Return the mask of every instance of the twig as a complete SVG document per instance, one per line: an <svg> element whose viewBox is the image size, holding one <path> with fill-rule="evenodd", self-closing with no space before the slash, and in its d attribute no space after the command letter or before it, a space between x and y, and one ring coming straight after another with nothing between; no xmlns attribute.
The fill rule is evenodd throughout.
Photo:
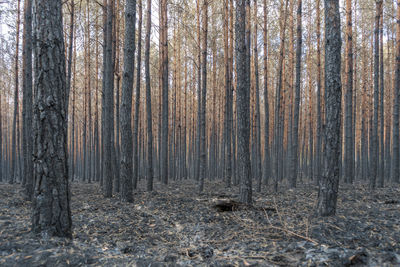
<svg viewBox="0 0 400 267"><path fill-rule="evenodd" d="M285 228L280 227L272 225L272 224L269 219L268 215L264 208L263 207L264 212L266 215L267 219L270 224L270 228L282 231L287 233L288 234L292 235L305 240L314 243L316 245L320 244L316 241L312 239L302 235L296 233L292 231Z"/></svg>

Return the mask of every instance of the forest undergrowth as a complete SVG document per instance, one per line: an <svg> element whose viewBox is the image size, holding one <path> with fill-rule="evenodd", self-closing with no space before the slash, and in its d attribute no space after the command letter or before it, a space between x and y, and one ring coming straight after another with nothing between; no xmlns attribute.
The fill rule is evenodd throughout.
<svg viewBox="0 0 400 267"><path fill-rule="evenodd" d="M370 191L362 184L341 186L339 195L337 216L325 218L314 217L314 212L317 189L313 184L302 185L294 190L283 190L275 194L263 187L263 193L255 193L253 207L244 206L230 200L237 200L238 189L227 190L221 183L206 182L204 194L195 194L195 184L190 181L178 181L166 186L156 183L154 192L144 192L144 182L135 194L133 204L121 203L117 194L111 199L104 199L98 184L72 184L71 206L73 218L73 240L34 236L31 232L31 203L23 199L20 185L0 185L0 266L208 266L400 266L400 187L394 186ZM233 211L216 207L224 202L233 204Z"/></svg>

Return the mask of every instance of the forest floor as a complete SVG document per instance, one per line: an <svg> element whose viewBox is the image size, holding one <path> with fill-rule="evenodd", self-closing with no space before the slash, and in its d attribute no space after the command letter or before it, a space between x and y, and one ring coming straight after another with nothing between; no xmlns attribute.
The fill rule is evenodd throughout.
<svg viewBox="0 0 400 267"><path fill-rule="evenodd" d="M371 192L361 185L340 187L337 217L319 218L314 215L317 188L311 184L301 186L294 190L275 192L254 193L254 207L236 206L234 211L222 211L214 207L218 199L237 199L237 188L230 190L225 189L222 184L207 182L204 194L195 194L194 182L170 182L167 188L157 183L155 192L137 191L132 204L121 203L118 196L107 200L103 197L97 184L72 184L73 240L57 238L37 238L30 231L30 203L23 200L20 185L0 185L0 266L160 266L400 266L400 186L389 187Z"/></svg>

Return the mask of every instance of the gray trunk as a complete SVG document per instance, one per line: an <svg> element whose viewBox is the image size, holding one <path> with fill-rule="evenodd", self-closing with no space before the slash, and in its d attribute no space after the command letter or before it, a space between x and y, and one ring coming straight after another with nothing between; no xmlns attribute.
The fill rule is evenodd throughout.
<svg viewBox="0 0 400 267"><path fill-rule="evenodd" d="M145 72L146 94L146 100L147 122L147 181L147 191L153 191L153 178L154 174L153 167L153 143L152 120L152 116L151 95L150 72L150 47L151 25L151 0L147 0L147 18L146 25L145 48Z"/></svg>
<svg viewBox="0 0 400 267"><path fill-rule="evenodd" d="M299 115L300 97L301 89L300 91L301 83L301 63L302 41L302 0L298 0L297 17L297 32L296 55L296 63L295 88L294 111L293 132L293 136L292 138L293 142L291 166L290 177L289 181L292 188L296 187L299 159L299 143L298 139L299 133Z"/></svg>
<svg viewBox="0 0 400 267"><path fill-rule="evenodd" d="M104 148L103 163L103 178L104 196L109 198L112 197L113 177L112 158L113 160L112 154L115 153L113 136L114 126L114 110L113 106L114 101L113 74L113 65L112 40L113 18L112 20L113 9L112 0L108 0L107 6L106 41L105 57L104 90L104 111L103 115L104 117L103 144Z"/></svg>
<svg viewBox="0 0 400 267"><path fill-rule="evenodd" d="M399 118L400 84L400 0L397 0L397 10L396 33L396 49L395 72L395 77L394 94L393 117L393 125L392 132L393 130L392 136L393 140L392 173L392 181L399 183L399 152L400 154L399 147Z"/></svg>
<svg viewBox="0 0 400 267"><path fill-rule="evenodd" d="M141 35L142 29L142 5L141 0L139 0L138 5L138 39L137 44L138 42L137 59L137 69L136 84L135 107L134 119L133 142L133 168L134 166L133 173L133 188L136 189L138 181L139 173L139 156L138 149L139 145L138 141L139 120L140 116L140 102L141 68L141 51L142 33Z"/></svg>
<svg viewBox="0 0 400 267"><path fill-rule="evenodd" d="M235 47L236 53L237 94L237 110L238 144L238 154L237 152L238 160L238 175L240 178L240 201L247 204L252 204L252 184L250 167L250 154L249 147L250 131L249 133L250 125L250 114L249 110L250 102L250 98L249 94L250 90L248 66L248 49L246 39L246 0L236 0L236 19L235 23L236 41Z"/></svg>
<svg viewBox="0 0 400 267"><path fill-rule="evenodd" d="M198 191L202 193L204 186L204 181L206 174L207 164L206 147L206 107L207 85L207 43L208 21L208 0L203 0L203 14L202 29L203 33L202 44L202 76L201 105L201 109L200 118L201 122L200 135L200 152L201 150L200 159L200 167Z"/></svg>
<svg viewBox="0 0 400 267"><path fill-rule="evenodd" d="M136 0L129 0L126 2L125 13L125 28L124 53L124 62L122 84L122 98L120 115L121 139L122 144L121 149L120 166L121 188L121 200L125 202L133 202L133 189L132 177L133 173L132 150L132 129L131 125L132 107L132 96L133 80L134 66L135 44L135 33L136 11Z"/></svg>
<svg viewBox="0 0 400 267"><path fill-rule="evenodd" d="M35 91L38 95L35 99L33 124L34 132L34 176L35 186L33 204L32 228L34 232L40 233L44 236L51 236L72 237L71 225L70 196L68 181L67 140L66 101L66 77L62 17L62 0L54 1L35 0L33 9L36 41L35 46Z"/></svg>
<svg viewBox="0 0 400 267"><path fill-rule="evenodd" d="M320 216L330 216L336 213L339 179L340 146L341 106L341 46L340 25L339 0L325 0L325 92L325 109L326 119L324 132L325 134L324 164L323 169L319 184L319 189L317 211Z"/></svg>
<svg viewBox="0 0 400 267"><path fill-rule="evenodd" d="M24 23L24 28L23 37L24 41L23 54L23 109L22 113L23 119L23 131L22 129L23 137L22 143L23 149L23 154L24 162L23 175L25 183L25 193L27 198L31 199L33 195L33 160L32 155L33 147L31 135L32 131L32 109L33 105L32 74L32 0L25 0ZM1 140L0 142L0 154L1 152ZM0 131L0 140L1 138L1 129ZM1 166L0 168L0 174L1 172Z"/></svg>

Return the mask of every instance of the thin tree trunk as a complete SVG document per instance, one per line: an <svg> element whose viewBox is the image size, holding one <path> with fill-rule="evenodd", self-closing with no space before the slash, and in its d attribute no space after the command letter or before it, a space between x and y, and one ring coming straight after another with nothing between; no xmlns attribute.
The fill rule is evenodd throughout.
<svg viewBox="0 0 400 267"><path fill-rule="evenodd" d="M141 0L138 0L138 39L137 44L138 42L137 49L137 68L136 85L135 106L134 119L133 142L133 167L134 165L133 174L133 188L136 190L138 181L139 173L139 162L138 145L139 147L138 138L139 123L140 111L140 101L141 67L141 51L142 33L141 35L142 29L142 4Z"/></svg>
<svg viewBox="0 0 400 267"><path fill-rule="evenodd" d="M383 7L381 7L380 12L380 30L379 28L380 36L380 64L379 68L380 74L380 147L379 166L379 170L378 177L377 186L381 188L384 187L384 181L385 167L386 169L385 162L385 154L384 131L384 124L385 126L384 117L385 119L384 112L384 65L383 58L384 60L383 53Z"/></svg>
<svg viewBox="0 0 400 267"><path fill-rule="evenodd" d="M146 94L146 99L147 121L147 180L147 191L152 191L153 189L153 141L152 122L152 118L151 95L150 70L150 48L151 26L151 0L147 0L147 16L146 25L145 48L145 72Z"/></svg>
<svg viewBox="0 0 400 267"><path fill-rule="evenodd" d="M19 127L19 117L18 112L19 96L19 44L20 22L20 0L18 0L17 5L17 11L16 34L16 46L14 62L14 83L15 81L14 88L14 112L13 116L12 137L12 149L11 170L11 174L9 182L12 184L16 181L17 157L17 127Z"/></svg>
<svg viewBox="0 0 400 267"><path fill-rule="evenodd" d="M24 41L23 54L23 110L22 114L23 116L23 157L24 158L23 179L25 182L25 193L28 199L32 200L33 194L33 160L32 155L33 147L31 135L32 131L32 113L33 101L32 78L32 0L25 0L24 17L24 26L23 37ZM0 154L2 146L0 140ZM1 130L0 131L0 139L2 139ZM1 177L1 165L0 168L0 181ZM0 162L3 159L0 155ZM0 123L0 129L1 127L1 121Z"/></svg>
<svg viewBox="0 0 400 267"><path fill-rule="evenodd" d="M315 174L317 183L319 183L321 172L322 162L321 158L322 152L322 127L321 94L322 85L321 78L321 29L320 6L320 0L317 0L316 7L317 11L317 129L316 133L317 137L316 152L316 172Z"/></svg>
<svg viewBox="0 0 400 267"><path fill-rule="evenodd" d="M107 5L106 36L105 71L104 80L105 78L104 89L104 114L103 112L104 120L103 141L104 151L103 162L104 196L108 198L112 197L113 177L112 154L115 153L114 148L113 132L114 130L114 112L113 105L114 101L113 78L113 51L112 44L113 14L113 0L108 0Z"/></svg>
<svg viewBox="0 0 400 267"><path fill-rule="evenodd" d="M371 167L371 176L369 186L370 189L375 189L376 185L376 180L378 173L379 150L378 137L378 118L379 96L379 59L379 39L380 17L382 5L382 0L378 0L376 3L375 29L374 32L374 81L373 114L373 123L372 142L371 146L372 150Z"/></svg>
<svg viewBox="0 0 400 267"><path fill-rule="evenodd" d="M161 159L161 179L164 184L168 184L168 120L168 116L169 112L168 103L169 98L168 97L168 39L168 27L167 23L168 19L167 14L167 0L161 0L161 5L160 7L162 16L160 21L161 25L161 32L160 30L161 38L161 45L162 43L161 52L161 58L162 62L161 67L162 99L162 124Z"/></svg>
<svg viewBox="0 0 400 267"><path fill-rule="evenodd" d="M345 37L346 41L346 82L345 105L345 139L344 148L345 146L344 155L344 172L345 182L349 183L352 181L354 174L354 158L353 131L352 122L353 124L353 102L352 104L353 96L353 46L352 15L352 5L351 0L346 0L346 32Z"/></svg>
<svg viewBox="0 0 400 267"><path fill-rule="evenodd" d="M201 106L200 121L201 119L200 138L201 142L200 149L201 152L200 157L200 173L198 189L199 192L202 192L204 188L204 181L206 174L207 165L206 142L206 107L207 85L207 44L208 22L208 0L203 0L203 5L202 9L203 13L202 26L203 35L202 42L202 75Z"/></svg>
<svg viewBox="0 0 400 267"><path fill-rule="evenodd" d="M399 183L400 179L399 178L399 164L400 166L399 157L399 119L400 85L400 0L397 0L397 9L396 32L396 43L395 76L394 94L393 117L393 125L392 132L393 130L392 136L393 140L392 173L392 181Z"/></svg>
<svg viewBox="0 0 400 267"><path fill-rule="evenodd" d="M268 29L268 9L267 2L268 1L264 0L263 6L264 12L264 28L263 30L264 54L264 105L265 119L264 124L265 122L264 139L264 170L263 175L264 175L263 179L265 184L268 184L268 180L270 176L270 158L269 135L269 108L268 85Z"/></svg>
<svg viewBox="0 0 400 267"><path fill-rule="evenodd" d="M297 15L297 27L296 58L296 64L295 87L294 111L293 134L293 138L292 136L293 143L290 178L289 181L292 188L296 187L298 173L299 155L299 143L298 139L299 133L299 112L301 88L301 63L302 41L302 0L298 0Z"/></svg>

